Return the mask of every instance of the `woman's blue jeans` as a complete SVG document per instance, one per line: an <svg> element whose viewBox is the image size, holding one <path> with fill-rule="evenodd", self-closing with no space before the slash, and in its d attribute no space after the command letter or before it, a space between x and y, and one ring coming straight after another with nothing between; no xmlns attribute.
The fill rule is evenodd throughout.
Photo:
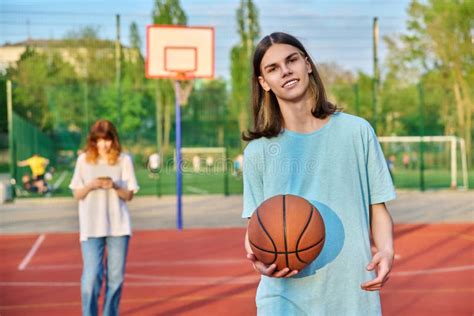
<svg viewBox="0 0 474 316"><path fill-rule="evenodd" d="M129 236L110 237L89 238L81 243L83 262L83 270L81 282L82 306L83 316L98 316L98 300L104 273L104 264L106 267L106 284L105 297L103 311L104 316L119 315L119 304L124 280L125 268L129 240ZM105 264L104 258L107 248L107 256Z"/></svg>

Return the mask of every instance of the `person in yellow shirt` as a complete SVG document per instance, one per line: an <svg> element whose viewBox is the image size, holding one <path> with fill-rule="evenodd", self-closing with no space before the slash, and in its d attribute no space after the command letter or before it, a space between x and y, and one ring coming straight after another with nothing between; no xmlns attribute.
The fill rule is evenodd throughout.
<svg viewBox="0 0 474 316"><path fill-rule="evenodd" d="M33 185L38 188L38 192L42 193L46 193L48 189L44 177L46 172L46 168L49 163L49 159L42 157L35 153L33 156L25 160L20 161L16 164L21 167L30 167L32 176Z"/></svg>

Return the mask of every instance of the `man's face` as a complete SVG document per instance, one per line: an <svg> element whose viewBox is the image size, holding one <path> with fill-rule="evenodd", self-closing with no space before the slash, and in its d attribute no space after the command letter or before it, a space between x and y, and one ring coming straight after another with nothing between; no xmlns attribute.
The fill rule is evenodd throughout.
<svg viewBox="0 0 474 316"><path fill-rule="evenodd" d="M293 101L299 99L306 94L309 86L309 75L312 71L311 66L307 59L298 48L287 44L275 44L270 47L262 58L261 67L261 76L259 76L259 82L263 89L267 91L273 91L277 98L282 100Z"/></svg>

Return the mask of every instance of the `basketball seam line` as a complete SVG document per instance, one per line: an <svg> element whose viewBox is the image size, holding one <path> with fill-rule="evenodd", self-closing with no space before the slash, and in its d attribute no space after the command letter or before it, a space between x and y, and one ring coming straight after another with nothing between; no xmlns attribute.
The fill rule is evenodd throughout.
<svg viewBox="0 0 474 316"><path fill-rule="evenodd" d="M259 225L270 240L272 244L274 251L273 250L274 255L274 259L273 260L270 264L272 264L276 261L277 257L277 252L276 254L277 248L272 238L266 229L261 220L259 212L259 208L257 208L256 213ZM249 242L253 245L258 249L260 249L254 245L249 238Z"/></svg>
<svg viewBox="0 0 474 316"><path fill-rule="evenodd" d="M306 224L297 241L296 246L296 256L298 260L304 263L308 263L307 262L301 259L298 253L299 245L300 242L303 236L303 235L309 226L309 224L311 221L313 214L313 207L314 206L310 205L310 210L309 217Z"/></svg>
<svg viewBox="0 0 474 316"><path fill-rule="evenodd" d="M290 254L307 251L308 250L312 248L317 246L323 242L324 242L325 238L323 237L321 240L314 244L310 246L300 250L284 252L282 250L281 252L268 250L262 248L254 244L253 242L249 241L254 247L261 251L269 253L282 254L286 253Z"/></svg>
<svg viewBox="0 0 474 316"><path fill-rule="evenodd" d="M283 226L284 240L285 254L286 266L289 267L288 249L287 242L287 234L286 229L287 231L286 222L286 197L287 196L283 195Z"/></svg>

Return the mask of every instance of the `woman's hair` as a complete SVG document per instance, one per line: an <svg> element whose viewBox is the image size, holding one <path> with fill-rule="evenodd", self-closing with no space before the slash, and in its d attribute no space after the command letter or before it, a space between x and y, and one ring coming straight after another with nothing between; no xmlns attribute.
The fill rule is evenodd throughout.
<svg viewBox="0 0 474 316"><path fill-rule="evenodd" d="M300 41L291 35L281 32L276 32L264 37L258 44L255 49L253 57L252 96L253 124L253 128L242 134L242 139L248 141L263 137L271 138L276 136L282 131L283 125L283 118L276 96L271 90L267 92L261 87L258 79L261 74L261 62L265 54L270 47L275 44L288 44L300 50L311 66L312 71L309 75L309 88L314 99L314 105L311 112L314 117L323 119L339 110L336 106L327 101L325 90L321 79L314 63L309 55Z"/></svg>
<svg viewBox="0 0 474 316"><path fill-rule="evenodd" d="M97 141L100 139L111 140L112 142L111 148L108 154L107 160L108 164L112 165L116 164L119 156L121 152L121 147L117 131L114 125L110 121L106 120L97 120L92 126L90 130L84 150L86 154L86 161L90 163L96 163L98 158Z"/></svg>

